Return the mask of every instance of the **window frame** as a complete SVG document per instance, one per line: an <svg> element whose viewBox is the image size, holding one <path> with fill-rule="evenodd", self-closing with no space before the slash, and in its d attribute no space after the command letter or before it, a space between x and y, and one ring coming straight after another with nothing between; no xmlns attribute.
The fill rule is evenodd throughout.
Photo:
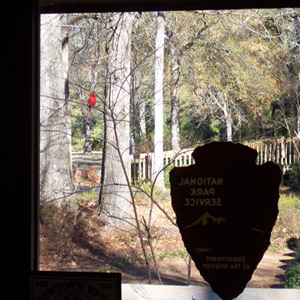
<svg viewBox="0 0 300 300"><path fill-rule="evenodd" d="M197 0L103 0L39 0L38 10L34 4L33 12L34 20L31 35L34 44L39 41L40 23L40 14L49 13L71 13L88 12L139 11L176 10L193 10L197 9L202 10L240 9L261 8L271 8L300 7L300 0L271 0L267 1L255 0L250 0L246 1L242 0ZM32 122L31 133L31 138L32 142L31 147L31 203L27 203L31 208L31 217L30 224L31 230L30 243L31 247L30 251L31 255L30 259L31 263L30 267L30 271L38 271L39 257L39 243L38 218L39 194L39 57L40 59L39 46L33 46L32 61L32 74L31 81L32 87L31 118ZM23 226L28 226L28 223L24 222Z"/></svg>

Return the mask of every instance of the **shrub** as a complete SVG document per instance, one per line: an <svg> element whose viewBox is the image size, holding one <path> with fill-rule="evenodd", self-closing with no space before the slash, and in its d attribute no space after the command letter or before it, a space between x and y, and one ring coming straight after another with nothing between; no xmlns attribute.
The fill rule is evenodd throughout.
<svg viewBox="0 0 300 300"><path fill-rule="evenodd" d="M300 190L300 184L299 163L294 163L290 164L288 172L283 176L283 185L281 186L285 185L291 187L296 190Z"/></svg>
<svg viewBox="0 0 300 300"><path fill-rule="evenodd" d="M286 271L285 276L285 287L288 288L300 288L300 262L295 262L290 265Z"/></svg>
<svg viewBox="0 0 300 300"><path fill-rule="evenodd" d="M286 240L292 237L300 238L300 198L294 195L281 195L278 206L279 208L279 214L274 228L273 237L276 238L280 238Z"/></svg>
<svg viewBox="0 0 300 300"><path fill-rule="evenodd" d="M164 173L164 180L165 188L170 188L169 173L174 167L174 166L175 165L172 164L168 165L166 168L165 166Z"/></svg>
<svg viewBox="0 0 300 300"><path fill-rule="evenodd" d="M299 246L296 253L295 260L292 262L291 262L285 273L285 287L288 288L300 288L300 248Z"/></svg>

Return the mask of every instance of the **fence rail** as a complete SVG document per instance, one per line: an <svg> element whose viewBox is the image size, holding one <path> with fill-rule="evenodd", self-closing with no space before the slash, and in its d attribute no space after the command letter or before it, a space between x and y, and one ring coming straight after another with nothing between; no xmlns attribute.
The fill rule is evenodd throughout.
<svg viewBox="0 0 300 300"><path fill-rule="evenodd" d="M242 144L254 149L258 152L257 160L257 164L262 164L268 161L272 161L282 166L283 172L289 171L289 166L293 163L299 162L300 158L298 150L300 147L300 142L298 138L286 138L282 137L280 138L274 138L250 141ZM100 175L102 152L94 152L88 155L81 153L73 153L73 173L81 178L91 166L99 173L98 178ZM133 181L146 179L150 179L152 175L154 157L154 153L142 153L137 157L131 157L131 174ZM191 149L184 149L177 151L164 151L164 166L171 165L178 166L178 167L190 165L194 163L192 156L194 149L190 148Z"/></svg>
<svg viewBox="0 0 300 300"><path fill-rule="evenodd" d="M262 164L268 161L272 161L282 166L284 172L286 172L291 164L299 161L299 154L298 149L300 149L300 143L298 138L286 138L282 137L280 138L274 138L251 141L243 143L242 144L254 149L258 152L257 160L257 164ZM134 165L134 178L139 179L146 179L151 177L153 167L154 153L142 153L132 162ZM172 164L176 166L181 166L190 165L194 163L192 156L194 149L185 149L178 151L164 151L164 166Z"/></svg>
<svg viewBox="0 0 300 300"><path fill-rule="evenodd" d="M164 151L164 166L166 166L172 164L179 167L180 166L190 165L194 163L194 159L192 158L192 154L194 150L195 149L183 149L185 150L175 151ZM150 178L151 174L152 174L154 158L154 153L141 153L138 158L137 160L136 158L135 164L138 165L138 179L141 179Z"/></svg>

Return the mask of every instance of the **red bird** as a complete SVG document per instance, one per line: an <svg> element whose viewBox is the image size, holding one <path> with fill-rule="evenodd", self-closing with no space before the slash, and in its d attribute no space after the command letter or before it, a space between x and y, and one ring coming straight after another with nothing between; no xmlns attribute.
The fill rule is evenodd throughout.
<svg viewBox="0 0 300 300"><path fill-rule="evenodd" d="M91 107L95 105L97 101L96 97L94 93L90 93L90 96L88 102L89 111L88 112L88 116L90 119L91 115Z"/></svg>

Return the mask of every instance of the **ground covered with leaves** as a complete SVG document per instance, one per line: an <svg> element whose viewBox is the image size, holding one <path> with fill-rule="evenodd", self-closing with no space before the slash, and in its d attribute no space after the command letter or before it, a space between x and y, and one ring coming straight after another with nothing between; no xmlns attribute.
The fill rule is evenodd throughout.
<svg viewBox="0 0 300 300"><path fill-rule="evenodd" d="M51 205L41 208L40 235L40 270L65 271L112 272L122 272L122 283L149 283L149 278L143 254L137 232L134 228L122 228L108 227L99 217L99 210L96 192L82 194L74 198L72 205L65 205L60 208ZM292 237L300 238L300 199L297 195L284 188L281 193L279 217L272 233L271 244L262 261L259 265L247 287L260 287L264 288L275 287L284 287L285 282L284 277L285 270L290 262L294 257L294 252L286 247L286 242ZM152 213L151 239L160 276L163 284L188 284L207 285L193 264L189 275L189 258L183 244L178 230L160 209L154 206ZM154 262L150 249L149 240L143 227L143 237L151 267L151 283L158 284L158 277L154 267ZM149 200L140 197L137 201L140 221L149 217ZM166 193L160 202L161 206L174 222L175 218L171 205L170 197Z"/></svg>

